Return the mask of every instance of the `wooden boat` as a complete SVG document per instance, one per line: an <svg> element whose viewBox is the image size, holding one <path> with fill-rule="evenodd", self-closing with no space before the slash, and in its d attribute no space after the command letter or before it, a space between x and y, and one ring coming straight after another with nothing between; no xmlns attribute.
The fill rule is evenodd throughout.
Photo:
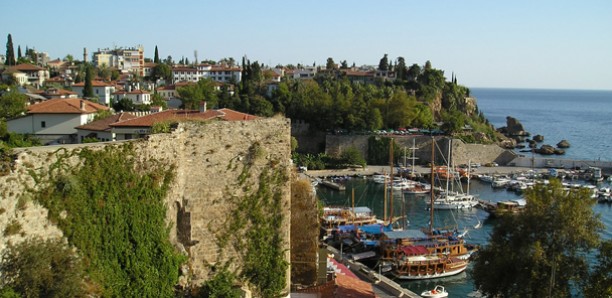
<svg viewBox="0 0 612 298"><path fill-rule="evenodd" d="M421 295L421 297L428 298L437 298L448 297L448 293L443 286L437 285L434 289L422 292Z"/></svg>
<svg viewBox="0 0 612 298"><path fill-rule="evenodd" d="M428 233L421 232L420 236L413 230L383 233L388 239L381 239L383 244L383 256L381 259L381 266L389 268L391 272L396 278L410 280L438 278L457 274L464 271L467 267L471 253L464 244L462 239L447 233L439 233L433 228L434 216L434 209L430 207L430 223ZM432 155L431 184L434 185L434 150L435 142L432 137ZM433 205L435 194L432 188L430 199L430 204ZM414 235L395 235L392 233L410 233ZM455 234L455 231L448 232Z"/></svg>
<svg viewBox="0 0 612 298"><path fill-rule="evenodd" d="M366 207L323 207L323 214L320 219L322 237L330 236L332 231L340 226L352 224L358 226L373 224L377 223L377 219L370 208Z"/></svg>
<svg viewBox="0 0 612 298"><path fill-rule="evenodd" d="M469 261L446 256L434 255L421 255L410 257L406 255L406 256L399 260L394 264L392 266L392 273L396 278L406 280L418 280L444 277L458 274L466 270Z"/></svg>

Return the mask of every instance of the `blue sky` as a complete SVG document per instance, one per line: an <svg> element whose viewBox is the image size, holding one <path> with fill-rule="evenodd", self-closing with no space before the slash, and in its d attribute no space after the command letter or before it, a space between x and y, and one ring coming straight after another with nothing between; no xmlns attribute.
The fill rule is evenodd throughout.
<svg viewBox="0 0 612 298"><path fill-rule="evenodd" d="M245 55L266 65L291 64L324 65L328 56L339 62L346 59L348 63L376 65L386 52L392 60L402 55L408 64L424 64L428 59L449 78L453 72L457 75L459 83L471 87L594 89L612 90L612 1L550 1L428 0L417 1L313 0L291 1L286 0L148 1L141 0L121 1L36 0L32 1L5 1L0 19L0 43L6 44L6 36L11 33L16 52L19 44L24 52L26 46L46 52L53 58L64 58L68 53L81 60L84 47L91 53L99 48L144 46L146 57L152 58L156 44L162 59L170 55L177 61L183 56L193 60L196 49L199 60L232 57L238 61Z"/></svg>

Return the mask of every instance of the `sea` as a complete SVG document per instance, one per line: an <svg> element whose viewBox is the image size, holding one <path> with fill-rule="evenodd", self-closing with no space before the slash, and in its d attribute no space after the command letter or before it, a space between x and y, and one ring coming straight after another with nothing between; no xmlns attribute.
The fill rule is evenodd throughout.
<svg viewBox="0 0 612 298"><path fill-rule="evenodd" d="M560 140L567 140L571 146L561 158L587 160L612 161L612 91L509 89L474 88L470 90L472 96L476 97L479 109L496 128L506 126L506 116L517 118L532 136L537 134L544 135L544 144L556 145ZM326 205L341 205L350 206L354 196L355 206L369 206L379 218L383 217L384 190L382 185L376 183L365 177L353 177L345 181L346 191L336 191L322 187L317 188L318 198ZM434 226L448 226L457 225L460 230L467 229L466 242L486 246L495 221L489 218L488 213L477 208L458 211L441 210L434 213ZM477 296L471 275L471 265L465 272L451 277L420 281L398 282L404 287L418 294L439 285L443 285L449 293L449 297L473 297ZM405 215L405 225L411 229L418 229L429 225L430 218L427 209L428 195L407 195L395 191L393 198L395 215ZM517 193L502 189L494 189L488 184L473 179L469 186L469 194L477 194L479 198L493 202L521 198ZM593 207L595 213L599 215L605 226L601 235L603 239L612 239L612 204L598 203ZM607 181L598 187L609 186ZM463 189L467 191L466 184Z"/></svg>

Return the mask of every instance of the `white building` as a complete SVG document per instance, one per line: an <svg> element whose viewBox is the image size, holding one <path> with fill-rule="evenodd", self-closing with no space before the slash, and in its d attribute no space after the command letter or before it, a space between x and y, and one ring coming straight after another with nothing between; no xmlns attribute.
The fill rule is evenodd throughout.
<svg viewBox="0 0 612 298"><path fill-rule="evenodd" d="M114 67L118 69L123 73L129 73L136 72L141 76L145 76L144 71L144 48L141 46L130 48L104 49L93 52L93 62L96 67L106 66L107 67Z"/></svg>
<svg viewBox="0 0 612 298"><path fill-rule="evenodd" d="M92 81L92 84L94 96L98 98L98 102L103 105L110 106L113 92L114 93L116 89L115 85L102 81ZM79 96L83 96L83 92L85 83L81 82L79 83L73 84L72 89Z"/></svg>
<svg viewBox="0 0 612 298"><path fill-rule="evenodd" d="M134 90L132 91L118 91L113 93L114 101L115 102L119 102L121 99L126 98L130 99L135 105L143 105L143 104L147 105L151 104L151 96L149 92L140 90Z"/></svg>
<svg viewBox="0 0 612 298"><path fill-rule="evenodd" d="M105 106L79 98L59 98L49 100L28 106L28 110L26 115L12 119L7 120L7 127L9 132L24 134L32 134L39 138L44 144L71 143L76 143L77 140L76 135L77 131L75 127L83 125L93 120L96 112L109 109Z"/></svg>
<svg viewBox="0 0 612 298"><path fill-rule="evenodd" d="M201 78L201 74L199 72L197 68L187 67L173 67L172 70L173 77L173 81L174 83L181 82L197 82Z"/></svg>
<svg viewBox="0 0 612 298"><path fill-rule="evenodd" d="M96 139L99 141L107 142L108 141L115 141L117 136L113 133L110 125L116 123L127 120L136 118L138 117L130 113L119 113L109 117L82 125L75 128L77 131L77 140L80 144L87 138Z"/></svg>
<svg viewBox="0 0 612 298"><path fill-rule="evenodd" d="M30 64L24 63L26 64L19 64L8 68L2 73L2 77L6 80L9 76L13 76L20 86L27 85L32 85L38 87L42 86L46 80L50 78L49 72L47 69Z"/></svg>

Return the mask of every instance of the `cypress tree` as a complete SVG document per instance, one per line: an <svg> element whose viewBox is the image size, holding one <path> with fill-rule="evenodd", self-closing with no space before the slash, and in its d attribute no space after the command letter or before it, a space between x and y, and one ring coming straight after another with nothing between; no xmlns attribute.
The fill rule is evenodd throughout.
<svg viewBox="0 0 612 298"><path fill-rule="evenodd" d="M156 45L155 47L154 59L154 63L159 64L160 62L158 53L158 49Z"/></svg>
<svg viewBox="0 0 612 298"><path fill-rule="evenodd" d="M18 53L17 58L18 60L22 58L22 52L20 46L18 46Z"/></svg>
<svg viewBox="0 0 612 298"><path fill-rule="evenodd" d="M90 98L94 96L93 91L92 78L93 74L93 70L91 66L87 64L85 71L85 79L83 93L83 97L86 98Z"/></svg>
<svg viewBox="0 0 612 298"><path fill-rule="evenodd" d="M6 48L6 60L5 64L11 66L11 65L15 65L16 63L12 38L11 34L8 34Z"/></svg>

